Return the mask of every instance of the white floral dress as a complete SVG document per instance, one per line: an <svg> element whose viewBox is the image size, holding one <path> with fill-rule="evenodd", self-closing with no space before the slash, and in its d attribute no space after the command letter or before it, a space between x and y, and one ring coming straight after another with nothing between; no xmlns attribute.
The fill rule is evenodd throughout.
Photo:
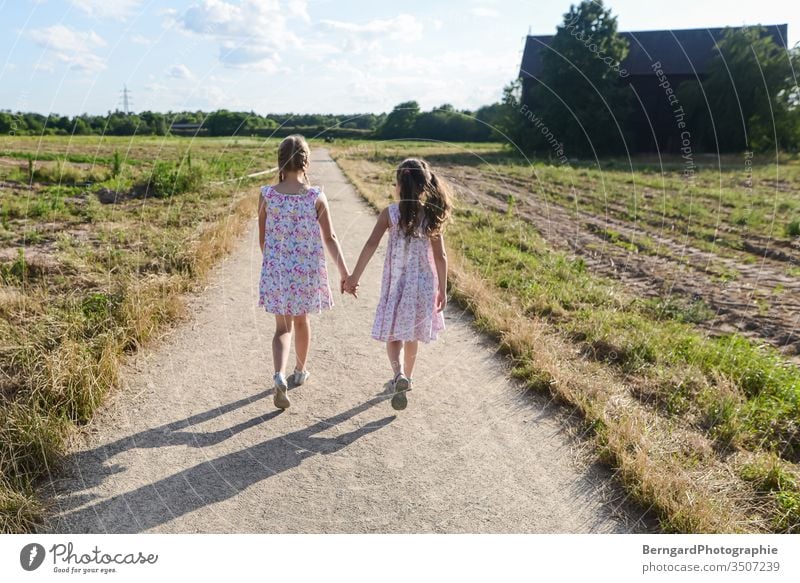
<svg viewBox="0 0 800 583"><path fill-rule="evenodd" d="M384 265L380 297L371 336L378 341L421 341L426 343L436 340L439 334L445 327L443 314L437 311L435 305L438 286L438 278L430 238L424 235L408 237L399 228L400 213L398 204L393 204L388 209L391 224L389 240Z"/></svg>
<svg viewBox="0 0 800 583"><path fill-rule="evenodd" d="M265 186L260 191L266 202L265 243L259 284L259 304L269 313L285 315L300 315L320 312L331 308L333 304L320 228L317 218L316 202L322 192L320 188L313 187L300 194L287 194L278 192L271 186Z"/></svg>

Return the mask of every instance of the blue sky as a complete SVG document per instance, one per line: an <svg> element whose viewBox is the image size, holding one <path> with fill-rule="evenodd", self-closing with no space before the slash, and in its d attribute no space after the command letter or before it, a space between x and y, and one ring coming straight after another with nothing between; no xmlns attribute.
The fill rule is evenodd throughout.
<svg viewBox="0 0 800 583"><path fill-rule="evenodd" d="M525 34L552 34L570 5L569 0L465 0L461 2L406 0L402 2L307 0L202 0L195 2L140 0L0 0L0 108L72 115L83 112L100 113L120 108L123 83L131 90L133 110L236 109L269 112L381 112L404 100L416 99L425 109L448 102L459 108L473 108L498 100L503 86L517 75ZM618 17L620 30L675 29L732 25L788 23L790 46L800 39L800 10L795 0L766 0L741 3L719 0L673 0L667 3L642 0L612 0L605 2Z"/></svg>

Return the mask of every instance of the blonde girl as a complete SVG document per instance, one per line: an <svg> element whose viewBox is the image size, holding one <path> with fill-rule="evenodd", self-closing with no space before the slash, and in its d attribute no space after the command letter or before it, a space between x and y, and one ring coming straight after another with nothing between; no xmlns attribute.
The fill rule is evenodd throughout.
<svg viewBox="0 0 800 583"><path fill-rule="evenodd" d="M274 367L274 406L284 410L291 405L287 394L289 379L294 386L302 385L311 375L306 368L311 336L309 315L330 309L333 305L324 251L326 247L336 264L340 277L340 290L348 276L348 270L332 222L329 206L322 187L310 185L307 173L310 161L310 149L302 135L290 135L280 143L278 150L279 182L273 186L262 186L258 210L259 238L263 259L259 285L259 305L275 316L276 327L272 343ZM286 374L291 338L294 331L296 361L293 374L287 379Z"/></svg>

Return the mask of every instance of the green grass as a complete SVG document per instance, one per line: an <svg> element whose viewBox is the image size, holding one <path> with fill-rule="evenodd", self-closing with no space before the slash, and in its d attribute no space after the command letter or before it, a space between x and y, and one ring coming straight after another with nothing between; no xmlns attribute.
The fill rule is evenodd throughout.
<svg viewBox="0 0 800 583"><path fill-rule="evenodd" d="M172 137L124 137L102 136L48 137L0 137L0 157L20 161L18 166L0 165L0 179L30 182L27 169L28 159L32 160L37 172L42 173L34 180L60 183L78 181L103 182L110 187L121 177L129 174L138 179L150 174L159 163L168 163L180 168L192 161L192 166L202 169L205 180L225 180L266 169L273 160L279 139L213 138L193 139Z"/></svg>
<svg viewBox="0 0 800 583"><path fill-rule="evenodd" d="M369 148L351 148L359 155L376 163L393 163L412 151L436 165L458 165L478 169L486 176L500 181L521 180L531 183L530 193L566 207L639 224L657 230L664 228L688 236L691 245L736 257L750 256L742 250L742 238L752 235L787 240L800 234L795 212L800 206L795 194L800 187L800 158L796 155L782 155L778 165L772 160L760 160L752 165L752 187L744 188L745 168L743 159L734 155L708 160L699 167L694 183L690 185L683 179L681 162L666 157L662 162L643 156L629 160L606 159L597 163L579 162L568 165L550 165L513 156L509 151L495 144L445 144L421 142L377 142ZM788 187L776 188L776 180ZM629 242L621 242L620 246L629 247Z"/></svg>
<svg viewBox="0 0 800 583"><path fill-rule="evenodd" d="M737 388L742 399L729 414L721 415L715 412L723 406L722 400L695 404L707 410L710 431L744 447L767 450L794 462L800 461L800 369L785 362L777 351L760 346L737 335L708 338L695 331L691 324L710 315L701 305L675 309L675 300L663 300L667 308L654 313L652 301L627 297L614 282L594 276L586 270L583 262L550 250L525 223L499 215L472 212L460 213L451 232L451 244L476 266L485 279L519 299L526 314L548 319L560 330L586 347L588 354L628 373L645 375L654 368L668 367L684 371L691 368L701 371L712 388L720 376Z"/></svg>
<svg viewBox="0 0 800 583"><path fill-rule="evenodd" d="M630 496L658 510L665 530L715 532L762 531L764 515L774 532L795 532L799 527L796 482L779 482L775 490L754 489L749 498L731 497L715 486L697 483L698 476L716 475L720 480L734 472L726 467L739 455L772 456L782 466L796 472L800 458L800 369L784 360L777 351L736 335L709 336L695 327L715 316L705 303L680 297L644 298L631 296L618 283L590 272L582 260L552 250L533 228L510 212L492 212L470 205L458 208L454 222L448 231L449 252L483 283L479 297L458 297L477 314L477 323L505 345L516 361L515 373L531 388L544 391L581 410L606 460L618 469ZM387 144L371 149L336 149L335 157L369 201L379 208L389 202L393 166L410 152L424 156L431 162L464 164L532 183L534 189L575 182L582 195L597 189L598 170L585 166L570 168L526 165L504 159L487 148L480 155L493 163L477 160L477 154L442 145ZM526 339L511 340L530 320L535 329L543 324L575 347L581 358L595 362L628 387L648 414L631 412L635 418L660 418L668 429L646 428L608 411L607 395L589 381L586 394L559 378L568 377L571 365L535 357L540 348ZM673 458L657 453L661 470L634 454L640 447L658 452L674 450L675 429L711 444L703 455L691 453ZM703 218L713 217L714 207L702 201L707 191L700 190L690 199L654 200L676 214L705 203ZM620 233L608 227L601 235L612 244L631 245ZM731 185L725 200L735 209L744 195ZM500 317L486 311L489 306L506 306L518 316ZM552 357L569 363L575 350ZM735 170L722 175L723 182L736 182ZM624 183L625 176L604 176L607 182ZM698 184L702 189L712 180L701 173ZM736 274L721 270L716 276L730 279ZM626 203L625 210L630 220L633 206ZM702 501L695 498L698 487L704 492ZM756 177L770 175L755 167ZM711 250L724 251L705 239ZM719 203L712 195L704 199ZM652 176L652 185L662 179Z"/></svg>
<svg viewBox="0 0 800 583"><path fill-rule="evenodd" d="M0 180L18 180L19 185L0 189L0 249L4 258L0 263L0 364L4 372L0 385L0 532L34 531L44 517L36 487L57 468L67 437L89 419L116 382L121 359L183 316L181 296L221 257L242 225L255 211L254 180L213 187L208 183L275 166L275 142L171 139L111 139L94 136L83 139L53 138L0 138L0 151L19 153L20 165L0 165ZM97 194L105 188L122 194L116 204L101 204ZM32 184L26 160L34 152Z"/></svg>
<svg viewBox="0 0 800 583"><path fill-rule="evenodd" d="M788 467L779 459L772 456L763 456L739 468L739 475L744 479L752 483L754 487L759 493L767 495L774 500L778 510L773 517L773 527L775 531L789 533L800 534L800 480L796 472Z"/></svg>

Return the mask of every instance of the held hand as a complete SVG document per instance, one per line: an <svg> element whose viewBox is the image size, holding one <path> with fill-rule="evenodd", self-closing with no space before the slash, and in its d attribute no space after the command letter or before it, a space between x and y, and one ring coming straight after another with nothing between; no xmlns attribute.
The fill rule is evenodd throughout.
<svg viewBox="0 0 800 583"><path fill-rule="evenodd" d="M348 293L357 297L357 285L355 289L351 287L348 283L348 278L344 277L346 278L342 278L341 283L340 290L342 294Z"/></svg>
<svg viewBox="0 0 800 583"><path fill-rule="evenodd" d="M438 289L437 293L436 304L436 308L437 312L442 312L446 308L447 304L447 299L446 292Z"/></svg>
<svg viewBox="0 0 800 583"><path fill-rule="evenodd" d="M355 297L358 298L359 281L352 276L350 276L343 280L342 285L343 291L351 294Z"/></svg>

